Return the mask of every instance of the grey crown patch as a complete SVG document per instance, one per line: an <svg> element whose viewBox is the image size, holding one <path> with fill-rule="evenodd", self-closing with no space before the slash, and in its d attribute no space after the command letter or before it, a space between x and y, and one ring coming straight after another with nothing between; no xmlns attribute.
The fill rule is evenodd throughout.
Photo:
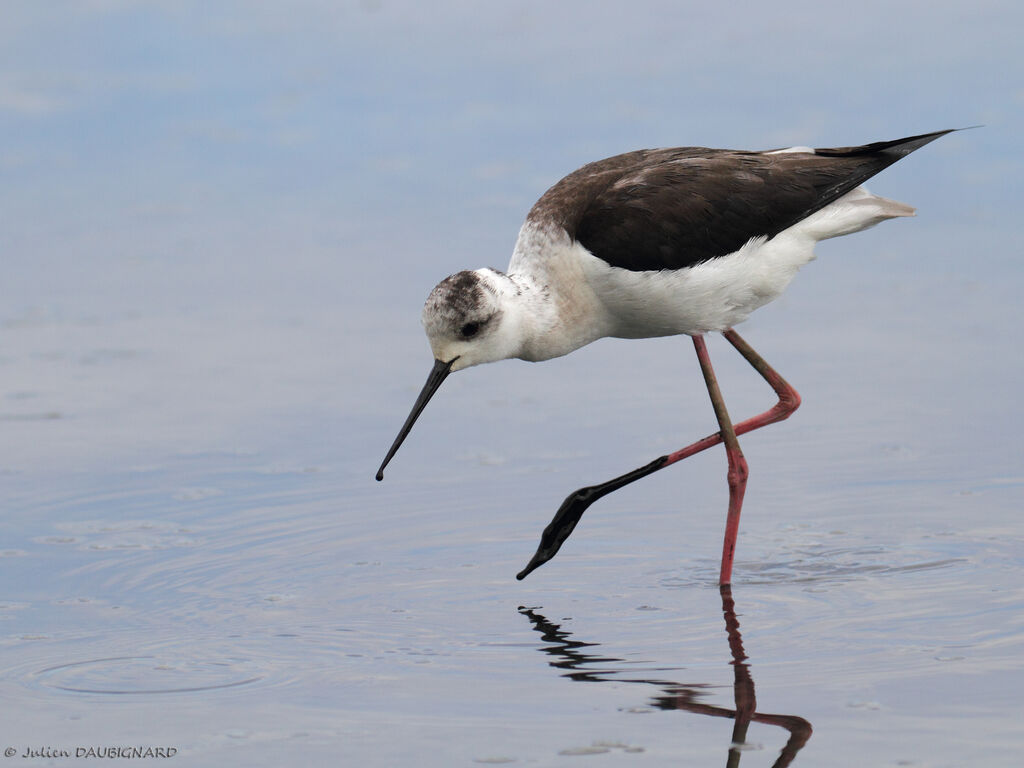
<svg viewBox="0 0 1024 768"><path fill-rule="evenodd" d="M496 304L493 288L476 273L468 270L451 275L436 286L428 297L423 310L423 323L429 335L441 334L458 337L462 328L468 324L474 323L482 328L499 314Z"/></svg>

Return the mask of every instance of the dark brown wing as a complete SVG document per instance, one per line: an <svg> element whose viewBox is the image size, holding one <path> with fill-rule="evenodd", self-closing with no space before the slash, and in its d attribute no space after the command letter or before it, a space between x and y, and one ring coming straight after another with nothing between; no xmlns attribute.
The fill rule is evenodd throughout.
<svg viewBox="0 0 1024 768"><path fill-rule="evenodd" d="M942 131L908 138L853 147L815 150L815 154L803 153L772 154L701 148L646 150L621 155L585 166L556 184L536 203L529 218L553 220L596 256L614 266L636 271L684 268L732 253L756 236L770 238L832 202L909 153L949 131Z"/></svg>

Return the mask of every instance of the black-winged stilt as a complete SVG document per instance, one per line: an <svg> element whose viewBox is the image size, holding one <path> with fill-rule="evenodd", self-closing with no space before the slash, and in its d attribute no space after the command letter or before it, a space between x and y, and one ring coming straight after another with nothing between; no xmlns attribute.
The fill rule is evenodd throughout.
<svg viewBox="0 0 1024 768"><path fill-rule="evenodd" d="M518 579L553 557L589 505L611 491L723 441L728 461L729 504L719 583L730 584L739 519L748 471L736 436L788 417L800 404L799 394L732 329L756 309L778 297L801 267L813 259L817 241L863 230L886 219L914 215L913 207L868 193L860 184L900 159L951 130L854 147L819 149L800 147L768 151L739 151L698 148L639 150L587 164L558 182L535 203L521 229L507 273L488 268L454 274L433 288L421 317L436 362L408 417L376 474L378 480L433 394L452 371L508 358L540 361L562 356L602 337L641 338L683 334L691 336L720 428L718 432L615 479L570 493L545 531L537 551ZM767 412L733 425L719 390L702 335L719 331L776 391L780 401Z"/></svg>

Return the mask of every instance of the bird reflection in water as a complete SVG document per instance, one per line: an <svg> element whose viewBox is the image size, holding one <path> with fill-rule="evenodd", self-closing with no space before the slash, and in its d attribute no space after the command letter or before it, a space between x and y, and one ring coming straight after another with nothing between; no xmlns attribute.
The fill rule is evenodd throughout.
<svg viewBox="0 0 1024 768"><path fill-rule="evenodd" d="M702 703L700 699L709 685L685 684L659 679L625 679L619 676L620 670L587 668L597 664L605 665L626 660L603 656L586 650L600 644L573 640L571 633L563 630L532 608L520 607L520 612L529 618L547 644L540 650L556 658L550 665L567 671L564 675L572 680L595 682L607 681L648 684L660 688L662 693L652 698L652 705L662 710L681 710L709 716L735 719L726 765L730 768L738 767L751 721L784 728L790 735L773 766L779 768L790 765L798 752L808 741L812 732L811 723L798 716L759 713L757 709L754 683L743 647L730 586L721 586L720 592L734 675L734 709Z"/></svg>

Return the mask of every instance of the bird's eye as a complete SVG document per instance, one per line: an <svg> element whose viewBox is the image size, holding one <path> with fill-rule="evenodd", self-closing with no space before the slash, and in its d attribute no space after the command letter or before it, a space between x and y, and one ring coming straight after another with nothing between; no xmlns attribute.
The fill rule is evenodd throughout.
<svg viewBox="0 0 1024 768"><path fill-rule="evenodd" d="M477 334L481 324L474 322L470 322L462 326L460 333L463 338L470 338Z"/></svg>

